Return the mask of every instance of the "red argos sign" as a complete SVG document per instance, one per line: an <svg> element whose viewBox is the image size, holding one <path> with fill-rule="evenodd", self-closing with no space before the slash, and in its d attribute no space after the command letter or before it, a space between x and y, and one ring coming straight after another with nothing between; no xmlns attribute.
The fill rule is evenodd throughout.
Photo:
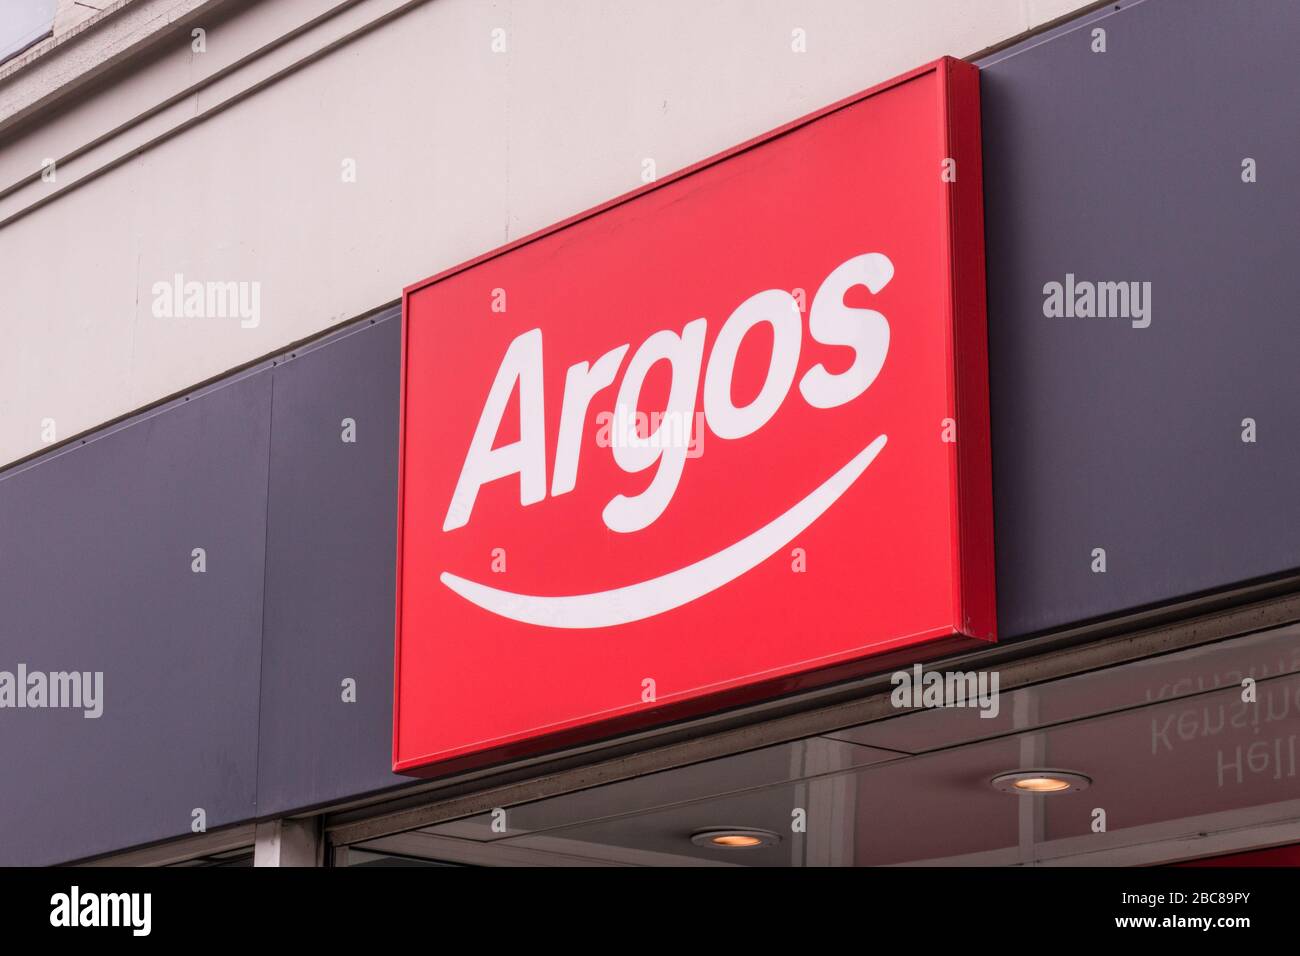
<svg viewBox="0 0 1300 956"><path fill-rule="evenodd" d="M977 70L945 58L589 212L405 290L394 769L431 774L560 746L932 656L973 639L993 640L994 618Z"/></svg>

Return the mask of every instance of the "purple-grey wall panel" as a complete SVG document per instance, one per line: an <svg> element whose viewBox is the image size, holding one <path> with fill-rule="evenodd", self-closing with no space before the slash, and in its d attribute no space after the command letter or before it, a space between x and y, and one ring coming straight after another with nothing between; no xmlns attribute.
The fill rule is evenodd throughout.
<svg viewBox="0 0 1300 956"><path fill-rule="evenodd" d="M311 348L295 352L275 368L267 555L267 597L263 639L258 811L263 816L324 803L412 781L391 773L391 758L400 310L392 310Z"/></svg>
<svg viewBox="0 0 1300 956"><path fill-rule="evenodd" d="M269 373L240 376L0 476L0 672L102 672L102 715L88 718L85 708L0 708L0 864L21 865L60 862L190 833L195 810L202 810L209 829L252 817L255 799L258 689L271 385ZM203 571L196 571L195 549L203 549Z"/></svg>
<svg viewBox="0 0 1300 956"><path fill-rule="evenodd" d="M1295 232L1300 219L1300 125L1294 121L1300 97L1300 5L1290 0L1144 0L1028 41L981 62L999 624L1004 639L1300 568L1300 334ZM1070 274L1078 282L1149 282L1148 314L1114 318L1046 317L1044 286ZM1094 571L1094 549L1105 551L1105 572Z"/></svg>

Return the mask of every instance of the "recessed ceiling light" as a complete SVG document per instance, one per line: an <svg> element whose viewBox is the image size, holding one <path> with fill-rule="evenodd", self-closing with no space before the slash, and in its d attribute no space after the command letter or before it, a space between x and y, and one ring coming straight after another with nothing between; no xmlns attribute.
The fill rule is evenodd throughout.
<svg viewBox="0 0 1300 956"><path fill-rule="evenodd" d="M1087 788L1092 782L1089 777L1075 772L1051 769L1036 769L1004 773L994 777L990 782L994 788L1004 792L1024 794L1043 794L1079 791Z"/></svg>
<svg viewBox="0 0 1300 956"><path fill-rule="evenodd" d="M698 846L722 849L750 848L775 845L780 839L779 835L771 831L749 828L710 828L697 831L691 836L691 842Z"/></svg>

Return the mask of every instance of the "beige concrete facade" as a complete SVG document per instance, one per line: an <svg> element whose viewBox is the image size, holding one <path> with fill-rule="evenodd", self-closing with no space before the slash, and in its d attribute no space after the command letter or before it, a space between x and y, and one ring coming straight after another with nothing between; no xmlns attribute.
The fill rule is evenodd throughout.
<svg viewBox="0 0 1300 956"><path fill-rule="evenodd" d="M596 0L119 0L0 68L0 449L1 466L398 299L404 285L638 186L650 172L662 175L940 55L970 56L1088 5L1077 0L668 0L656 4ZM166 315L176 277L257 301L257 314Z"/></svg>

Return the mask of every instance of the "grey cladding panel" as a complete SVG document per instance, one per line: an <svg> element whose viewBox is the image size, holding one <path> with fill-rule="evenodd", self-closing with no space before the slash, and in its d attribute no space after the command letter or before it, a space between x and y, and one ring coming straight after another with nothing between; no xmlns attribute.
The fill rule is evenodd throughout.
<svg viewBox="0 0 1300 956"><path fill-rule="evenodd" d="M1300 217L1300 125L1295 121L1300 95L1295 39L1300 33L1300 4L1282 0L1150 0L989 57L981 72L999 624L1004 639L1300 568L1300 317L1295 233ZM1044 284L1078 280L1151 283L1150 326L1139 329L1123 318L1045 317ZM1242 182L1245 158L1257 161L1258 181ZM1105 549L1107 572L1094 574L1092 552ZM1257 442L1241 441L1246 418L1257 424ZM1094 52L1096 29L1105 30L1105 52Z"/></svg>
<svg viewBox="0 0 1300 956"><path fill-rule="evenodd" d="M257 706L271 381L263 372L246 376L0 477L0 670L103 672L103 710L97 719L71 709L0 709L0 808L0 864L44 864L190 833L193 809L203 809L209 829L253 815L256 778ZM206 571L193 572L195 548L205 551Z"/></svg>
<svg viewBox="0 0 1300 956"><path fill-rule="evenodd" d="M360 793L411 782L390 772L393 675L400 316L393 312L316 348L298 354L276 367L268 540L267 608L263 647L259 813L265 815L346 798ZM355 702L343 701L343 680L355 681Z"/></svg>

